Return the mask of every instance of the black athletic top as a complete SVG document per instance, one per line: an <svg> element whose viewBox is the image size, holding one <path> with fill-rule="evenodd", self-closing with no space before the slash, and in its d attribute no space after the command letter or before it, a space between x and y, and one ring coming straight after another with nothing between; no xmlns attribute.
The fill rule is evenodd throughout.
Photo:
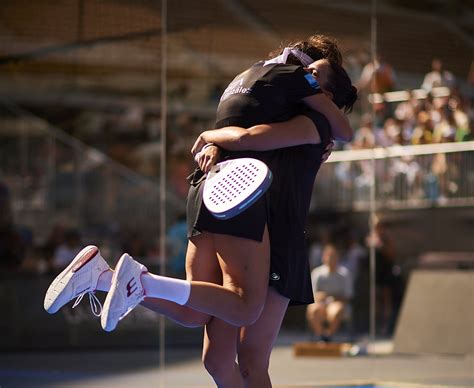
<svg viewBox="0 0 474 388"><path fill-rule="evenodd" d="M216 122L216 129L231 125L247 128L257 124L286 121L295 116L296 112L300 110L301 100L305 97L316 94L322 93L316 80L300 66L281 64L275 64L263 66L263 62L259 62L236 77L224 91L217 109Z"/></svg>
<svg viewBox="0 0 474 388"><path fill-rule="evenodd" d="M308 109L302 103L303 98L321 92L314 78L300 66L281 64L263 66L263 62L259 62L236 77L225 90L218 107L215 127L238 126L246 128L259 124L286 121L299 114L304 114L311 118L315 123L323 143L316 145L305 145L263 152L251 151L223 151L224 158L254 157L265 162L273 173L273 182L266 194L246 211L229 220L219 220L213 217L202 204L202 185L201 174L194 174L188 198L188 237L198 234L201 230L232 235L261 241L265 224L268 225L271 248L271 263L270 284L283 294L291 299L293 304L312 302L311 284L305 244L305 226L315 177L321 163L322 154L331 137L329 124L324 116Z"/></svg>

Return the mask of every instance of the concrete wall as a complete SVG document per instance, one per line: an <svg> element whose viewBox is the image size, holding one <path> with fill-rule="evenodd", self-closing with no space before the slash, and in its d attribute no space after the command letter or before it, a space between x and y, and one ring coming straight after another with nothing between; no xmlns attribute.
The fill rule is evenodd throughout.
<svg viewBox="0 0 474 388"><path fill-rule="evenodd" d="M474 354L474 271L429 271L421 270L412 272L407 289L395 333L394 348L395 352L403 353Z"/></svg>

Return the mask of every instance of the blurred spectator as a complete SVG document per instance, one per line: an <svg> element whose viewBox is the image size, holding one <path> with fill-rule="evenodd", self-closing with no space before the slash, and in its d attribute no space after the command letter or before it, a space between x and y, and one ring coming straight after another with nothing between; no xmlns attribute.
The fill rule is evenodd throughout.
<svg viewBox="0 0 474 388"><path fill-rule="evenodd" d="M438 122L434 124L432 142L434 143L451 142L455 140L457 129L457 124L454 115L453 111L449 109L439 109L440 117Z"/></svg>
<svg viewBox="0 0 474 388"><path fill-rule="evenodd" d="M472 122L474 120L470 120L468 114L468 109L463 106L463 101L457 97L453 97L448 100L448 110L452 111L454 122L455 122L456 130L454 141L468 141L473 139L473 134L470 128L470 121Z"/></svg>
<svg viewBox="0 0 474 388"><path fill-rule="evenodd" d="M425 90L430 92L434 88L443 86L448 87L452 89L455 85L455 78L453 74L449 71L444 69L442 61L438 58L433 58L432 63L432 71L425 75L421 88Z"/></svg>
<svg viewBox="0 0 474 388"><path fill-rule="evenodd" d="M400 134L401 132L401 128L397 122L394 118L388 118L381 129L377 129L375 135L376 143L383 147L388 147L398 143Z"/></svg>
<svg viewBox="0 0 474 388"><path fill-rule="evenodd" d="M366 243L368 248L372 247L375 249L376 267L376 288L377 304L376 308L377 314L377 326L382 335L387 335L392 333L399 303L398 299L400 287L400 270L396 263L396 249L392 238L387 230L387 225L385 221L378 220L375 225L374 230L366 237Z"/></svg>
<svg viewBox="0 0 474 388"><path fill-rule="evenodd" d="M182 277L185 273L185 262L187 246L188 245L186 217L185 213L178 216L177 221L168 229L167 234L168 253L167 255L168 267L171 273L175 276Z"/></svg>
<svg viewBox="0 0 474 388"><path fill-rule="evenodd" d="M370 159L351 162L342 162L337 164L335 170L335 175L338 179L344 189L340 193L350 192L349 190L353 187L355 191L355 200L359 200L368 198L369 194L370 185L372 181L372 167ZM355 133L354 139L352 143L347 145L345 149L370 149L376 147L376 139L374 132L381 131L373 128L372 115L366 113L361 118L360 127Z"/></svg>
<svg viewBox="0 0 474 388"><path fill-rule="evenodd" d="M342 321L347 316L349 307L348 305L352 296L352 280L348 270L344 267L339 265L339 254L334 245L325 245L323 252L323 265L315 268L311 274L315 303L308 305L306 313L307 320L315 334L319 336L323 341L329 341L339 328Z"/></svg>
<svg viewBox="0 0 474 388"><path fill-rule="evenodd" d="M371 93L383 93L395 90L396 84L396 77L395 72L392 66L384 60L384 59L379 53L374 61L366 64L363 69L360 77L357 83L358 88L365 90Z"/></svg>
<svg viewBox="0 0 474 388"><path fill-rule="evenodd" d="M374 147L376 143L375 138L373 131L373 122L371 114L366 113L361 117L360 128L356 132L351 146L355 149L370 149Z"/></svg>
<svg viewBox="0 0 474 388"><path fill-rule="evenodd" d="M456 163L449 163L448 160L447 155L443 153L434 154L430 166L431 170L427 175L428 182L432 185L428 187L430 190L427 194L428 198L441 204L445 203L449 195L457 193L458 185L455 181L459 175L459 170Z"/></svg>
<svg viewBox="0 0 474 388"><path fill-rule="evenodd" d="M405 155L398 158L394 158L390 161L388 174L389 178L388 180L392 186L393 197L397 199L420 198L423 196L423 192L421 191L423 174L420 165L412 155Z"/></svg>
<svg viewBox="0 0 474 388"><path fill-rule="evenodd" d="M52 261L53 271L56 272L63 270L72 260L82 248L81 240L79 232L75 229L70 229L65 232L64 242L57 247L54 253Z"/></svg>
<svg viewBox="0 0 474 388"><path fill-rule="evenodd" d="M432 143L433 137L433 125L430 116L427 112L423 110L418 113L417 118L417 123L413 131L412 136L411 142L415 145L420 144L428 144Z"/></svg>
<svg viewBox="0 0 474 388"><path fill-rule="evenodd" d="M344 254L342 256L341 264L347 268L353 280L357 279L359 273L360 265L362 260L367 257L367 250L358 240L357 235L355 231L350 231L346 241L346 245Z"/></svg>
<svg viewBox="0 0 474 388"><path fill-rule="evenodd" d="M409 129L414 127L417 114L422 108L422 102L414 97L412 91L408 91L410 97L405 101L400 101L394 110L394 117L398 120L405 124L403 130Z"/></svg>
<svg viewBox="0 0 474 388"><path fill-rule="evenodd" d="M322 261L323 250L325 246L331 242L331 232L326 228L321 228L317 233L315 239L310 246L309 251L309 260L310 268L313 269L321 265Z"/></svg>

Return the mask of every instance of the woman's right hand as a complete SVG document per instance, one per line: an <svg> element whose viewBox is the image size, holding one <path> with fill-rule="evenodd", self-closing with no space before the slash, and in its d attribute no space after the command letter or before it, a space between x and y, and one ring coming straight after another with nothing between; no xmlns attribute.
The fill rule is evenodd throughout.
<svg viewBox="0 0 474 388"><path fill-rule="evenodd" d="M322 163L326 162L331 154L333 149L335 145L334 141L332 141L326 146L325 151L325 152L322 157Z"/></svg>

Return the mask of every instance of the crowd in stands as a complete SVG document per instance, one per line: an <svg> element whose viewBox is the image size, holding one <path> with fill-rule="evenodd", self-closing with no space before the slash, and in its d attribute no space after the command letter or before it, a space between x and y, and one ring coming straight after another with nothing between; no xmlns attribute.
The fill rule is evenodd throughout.
<svg viewBox="0 0 474 388"><path fill-rule="evenodd" d="M432 62L432 70L426 74L420 87L425 93L416 97L412 89L406 92L408 98L395 102L388 102L383 99L384 93L398 90L395 70L380 57L373 62L368 63L363 69L360 77L356 83L359 89L362 103L366 104L368 93L377 93L382 94L382 100L374 101L372 105L373 113L366 108L361 116L360 125L356 129L354 141L347 145L347 149L360 149L378 147L387 147L397 145L413 145L474 140L473 118L473 96L463 95L454 75L450 71L445 69L440 59L434 58ZM434 92L441 87L447 88L448 93L438 96ZM468 75L468 84L473 82Z"/></svg>
<svg viewBox="0 0 474 388"><path fill-rule="evenodd" d="M354 116L360 113L359 119L354 121L355 135L352 143L340 144L338 149L359 150L381 147L385 148L402 146L459 142L474 140L474 87L472 66L466 82L456 79L452 73L444 68L440 59L434 57L431 71L425 75L418 88L405 91L398 90L396 70L379 56L375 61L367 64L362 68L356 82L360 92L359 109ZM418 157L407 155L401 157L388 159L384 166L380 162L376 168L377 183L376 192L377 198L389 198L395 200L426 200L434 204L443 204L451 197L462 197L469 194L460 170L462 155L451 155L440 152L428 156ZM369 201L373 165L369 159L351 163L339 163L334 173L345 192L344 196L350 201Z"/></svg>

